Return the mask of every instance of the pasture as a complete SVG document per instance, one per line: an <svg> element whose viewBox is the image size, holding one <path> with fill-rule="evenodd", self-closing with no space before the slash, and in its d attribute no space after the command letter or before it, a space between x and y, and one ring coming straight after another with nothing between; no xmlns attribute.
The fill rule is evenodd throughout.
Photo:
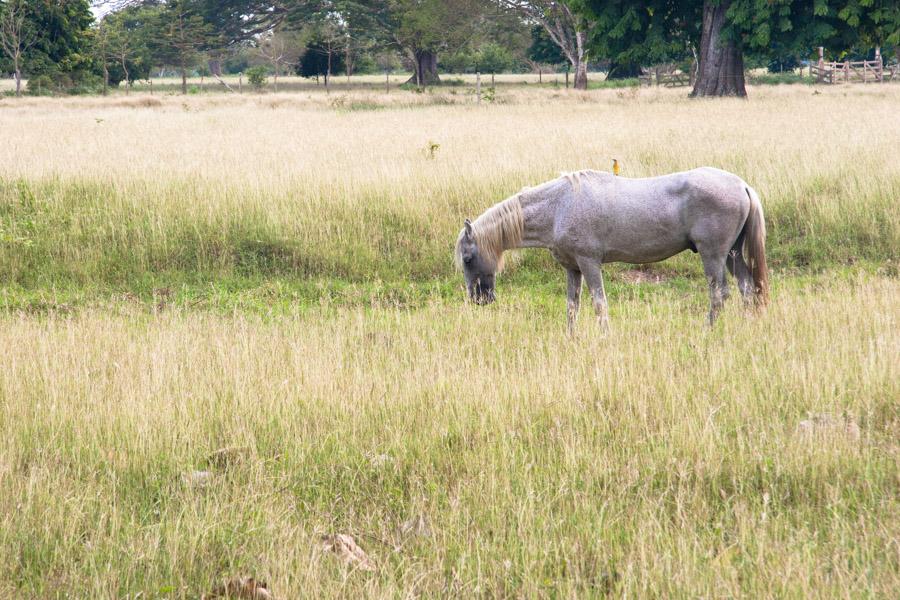
<svg viewBox="0 0 900 600"><path fill-rule="evenodd" d="M0 597L196 598L232 576L265 579L276 598L323 597L896 597L900 591L900 163L897 159L899 85L751 87L749 100L688 101L685 90L624 88L576 92L509 82L477 106L471 85L385 93L373 87L233 95L115 94L105 98L0 98L0 424ZM468 304L450 254L463 221L523 188L583 167L608 170L616 157L627 177L643 177L709 165L737 173L757 190L766 210L772 301L765 314L746 313L734 293L714 328L706 328L706 286L698 256L688 253L649 267L606 266L612 332L599 332L586 301L573 339L565 334L565 274L544 250L514 252L497 284L498 301L487 308ZM375 564L372 571L352 567L321 547L322 535L351 534Z"/></svg>

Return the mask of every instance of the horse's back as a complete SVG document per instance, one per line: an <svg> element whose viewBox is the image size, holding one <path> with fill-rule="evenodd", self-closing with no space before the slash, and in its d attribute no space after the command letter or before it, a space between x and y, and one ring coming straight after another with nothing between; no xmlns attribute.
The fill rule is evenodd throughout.
<svg viewBox="0 0 900 600"><path fill-rule="evenodd" d="M656 177L634 179L619 177L603 172L584 172L573 185L570 207L563 207L559 221L559 244L575 252L578 245L607 262L616 261L639 263L663 260L688 248L695 249L698 245L736 238L749 210L749 199L745 193L746 183L734 174L708 167Z"/></svg>

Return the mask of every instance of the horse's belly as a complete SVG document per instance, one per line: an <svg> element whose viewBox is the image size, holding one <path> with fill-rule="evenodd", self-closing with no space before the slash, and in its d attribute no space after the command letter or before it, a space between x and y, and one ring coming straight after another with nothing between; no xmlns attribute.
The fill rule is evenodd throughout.
<svg viewBox="0 0 900 600"><path fill-rule="evenodd" d="M618 248L614 247L608 248L603 255L603 262L621 262L638 264L658 262L671 257L689 248L689 243L685 240L659 240L649 241L626 248L622 247Z"/></svg>

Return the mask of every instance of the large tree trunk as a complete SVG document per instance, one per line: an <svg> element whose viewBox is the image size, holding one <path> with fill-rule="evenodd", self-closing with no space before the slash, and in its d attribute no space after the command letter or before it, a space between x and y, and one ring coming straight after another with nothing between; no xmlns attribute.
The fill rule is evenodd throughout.
<svg viewBox="0 0 900 600"><path fill-rule="evenodd" d="M15 75L16 87L15 91L16 97L21 97L21 72L19 68L18 63L16 63L15 68Z"/></svg>
<svg viewBox="0 0 900 600"><path fill-rule="evenodd" d="M573 60L572 60L575 71L575 75L574 88L580 90L587 90L587 72L586 37L584 32L576 30L575 35L575 44Z"/></svg>
<svg viewBox="0 0 900 600"><path fill-rule="evenodd" d="M575 68L574 89L583 90L587 90L587 86L588 82L587 77L587 61L582 60L575 63Z"/></svg>
<svg viewBox="0 0 900 600"><path fill-rule="evenodd" d="M723 96L735 96L746 97L746 93L741 49L734 41L721 39L721 34L726 21L726 14L732 0L724 0L718 4L705 0L703 8L703 15L698 76L690 97Z"/></svg>
<svg viewBox="0 0 900 600"><path fill-rule="evenodd" d="M181 69L181 75L182 81L181 86L183 95L187 95L186 69L185 65L182 62Z"/></svg>
<svg viewBox="0 0 900 600"><path fill-rule="evenodd" d="M440 84L440 80L437 69L437 53L426 50L414 50L413 55L415 66L415 72L406 83L422 86Z"/></svg>

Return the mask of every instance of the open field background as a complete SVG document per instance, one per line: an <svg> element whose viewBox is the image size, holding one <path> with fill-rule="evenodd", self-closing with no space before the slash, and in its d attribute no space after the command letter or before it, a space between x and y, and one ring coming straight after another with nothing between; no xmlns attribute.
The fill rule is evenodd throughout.
<svg viewBox="0 0 900 600"><path fill-rule="evenodd" d="M359 90L325 93L0 99L0 348L0 597L196 597L228 576L251 575L267 580L278 597L539 596L896 596L900 588L900 378L898 372L900 193L898 85L819 88L796 86L751 88L751 100L687 101L684 90L595 90L585 93L512 85L478 107L465 86L418 93ZM483 310L465 304L449 253L463 219L521 189L570 170L608 167L615 156L634 178L707 165L735 171L757 189L766 208L774 301L766 315L749 316L733 301L714 330L704 329L706 294L698 260L688 255L641 270L614 265L606 269L613 333L602 337L585 310L575 341L564 336L564 275L544 252L517 252L498 284L499 302ZM320 534L351 533L377 564L375 573L350 570L316 548ZM429 524L423 536L399 533L402 522L420 516ZM226 462L209 456L223 446L234 449ZM198 469L213 473L201 486L189 475Z"/></svg>

